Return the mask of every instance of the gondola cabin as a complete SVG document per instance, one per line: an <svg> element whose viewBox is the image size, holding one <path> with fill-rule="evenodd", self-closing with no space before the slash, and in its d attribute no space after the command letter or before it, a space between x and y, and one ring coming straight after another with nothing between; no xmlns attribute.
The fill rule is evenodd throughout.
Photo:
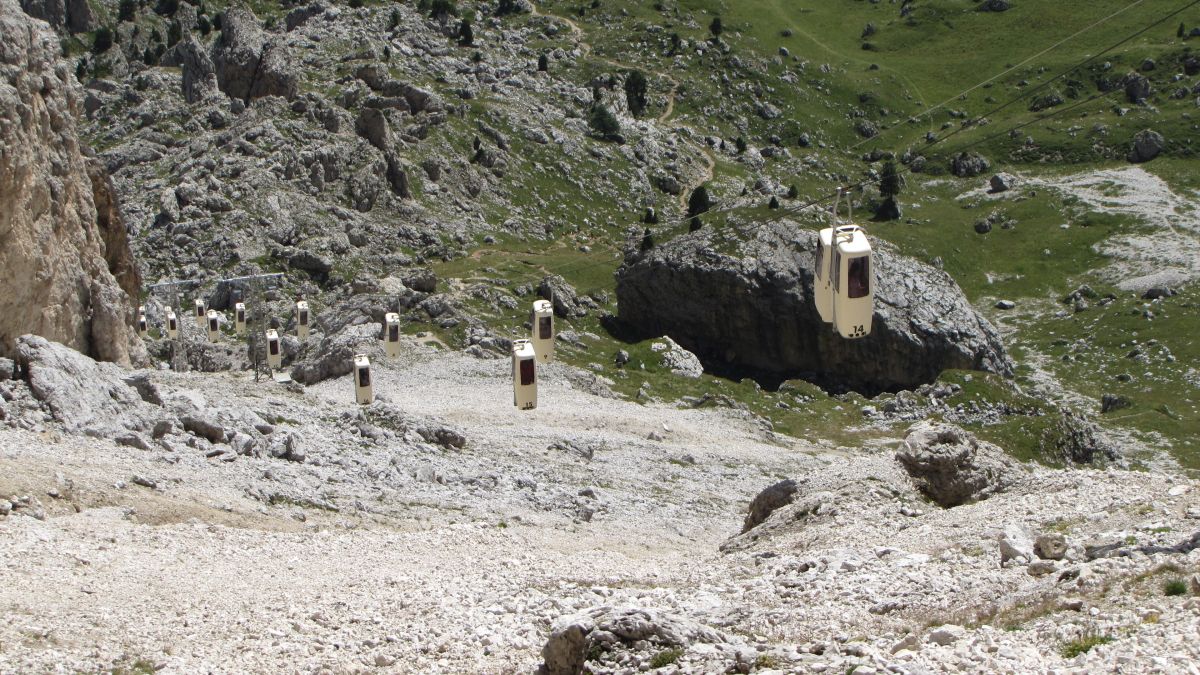
<svg viewBox="0 0 1200 675"><path fill-rule="evenodd" d="M235 304L235 328L237 333L241 334L245 332L247 323L246 318L246 308L244 303L239 302Z"/></svg>
<svg viewBox="0 0 1200 675"><path fill-rule="evenodd" d="M207 304L205 300L201 299L196 299L194 302L194 315L197 326L204 328L207 318Z"/></svg>
<svg viewBox="0 0 1200 675"><path fill-rule="evenodd" d="M310 314L308 303L302 300L296 303L296 323L297 337L301 340L305 340L309 337Z"/></svg>
<svg viewBox="0 0 1200 675"><path fill-rule="evenodd" d="M400 353L400 316L396 313L387 313L385 317L385 332L384 339L386 356L393 358L398 357Z"/></svg>
<svg viewBox="0 0 1200 675"><path fill-rule="evenodd" d="M549 363L554 359L555 339L552 302L545 300L538 300L533 303L531 319L532 344L539 360L544 363Z"/></svg>
<svg viewBox="0 0 1200 675"><path fill-rule="evenodd" d="M530 340L517 340L513 341L512 362L514 405L521 410L531 410L536 408L537 399L536 365L537 355Z"/></svg>
<svg viewBox="0 0 1200 675"><path fill-rule="evenodd" d="M215 310L208 310L206 315L208 339L212 343L218 342L220 334L219 327L219 313Z"/></svg>
<svg viewBox="0 0 1200 675"><path fill-rule="evenodd" d="M834 327L843 338L854 339L865 337L871 333L874 310L873 301L874 288L872 264L873 260L871 247L864 230L854 225L835 227L833 234L834 244L831 263L833 315Z"/></svg>
<svg viewBox="0 0 1200 675"><path fill-rule="evenodd" d="M139 306L138 311L138 315L136 324L137 332L140 337L146 337L148 333L148 323L146 315L146 311L144 306Z"/></svg>
<svg viewBox="0 0 1200 675"><path fill-rule="evenodd" d="M277 330L273 329L268 329L265 334L267 345L267 358L268 366L273 370L277 370L281 368L282 358L281 342Z"/></svg>
<svg viewBox="0 0 1200 675"><path fill-rule="evenodd" d="M356 354L354 358L353 374L355 387L356 402L362 405L370 405L373 401L373 387L370 364L368 356L364 354Z"/></svg>
<svg viewBox="0 0 1200 675"><path fill-rule="evenodd" d="M173 309L168 308L166 314L166 325L167 337L170 339L177 339L179 335L179 325L178 318Z"/></svg>

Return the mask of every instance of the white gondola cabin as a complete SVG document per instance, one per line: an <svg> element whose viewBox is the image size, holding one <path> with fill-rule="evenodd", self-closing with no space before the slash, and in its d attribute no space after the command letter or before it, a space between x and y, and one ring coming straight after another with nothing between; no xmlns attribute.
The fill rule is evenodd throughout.
<svg viewBox="0 0 1200 675"><path fill-rule="evenodd" d="M166 312L166 327L167 337L170 339L177 339L179 335L179 324L177 316L172 308L168 308Z"/></svg>
<svg viewBox="0 0 1200 675"><path fill-rule="evenodd" d="M841 199L845 195L849 207L849 194L841 188L832 210L833 226L820 230L815 258L814 299L819 315L824 322L832 324L842 338L853 339L865 337L871 333L874 310L873 303L874 290L871 247L865 231L855 224L836 225L836 212Z"/></svg>
<svg viewBox="0 0 1200 675"><path fill-rule="evenodd" d="M194 316L197 326L204 328L207 320L207 304L205 300L201 299L196 299L194 302Z"/></svg>
<svg viewBox="0 0 1200 675"><path fill-rule="evenodd" d="M144 306L138 306L138 315L136 324L137 332L140 337L145 337L148 333L148 321L146 315L146 311Z"/></svg>
<svg viewBox="0 0 1200 675"><path fill-rule="evenodd" d="M370 405L373 401L373 387L370 364L368 356L364 354L358 354L354 356L353 374L355 389L356 402L362 405Z"/></svg>
<svg viewBox="0 0 1200 675"><path fill-rule="evenodd" d="M307 339L309 335L310 315L309 305L306 301L301 300L296 303L296 323L297 337L302 341Z"/></svg>
<svg viewBox="0 0 1200 675"><path fill-rule="evenodd" d="M384 338L386 355L393 358L398 357L400 353L400 316L396 313L387 313L385 316L385 333Z"/></svg>
<svg viewBox="0 0 1200 675"><path fill-rule="evenodd" d="M536 300L531 311L531 322L532 342L536 355L541 362L546 363L553 361L555 345L555 335L552 302L545 300Z"/></svg>
<svg viewBox="0 0 1200 675"><path fill-rule="evenodd" d="M235 329L238 334L242 334L245 332L247 323L246 308L244 303L240 302L235 304Z"/></svg>
<svg viewBox="0 0 1200 675"><path fill-rule="evenodd" d="M215 310L208 310L206 316L208 340L213 343L218 342L220 336L219 313Z"/></svg>
<svg viewBox="0 0 1200 675"><path fill-rule="evenodd" d="M282 345L277 330L273 329L268 329L265 333L267 345L267 362L269 367L273 370L277 370L281 368L282 360Z"/></svg>
<svg viewBox="0 0 1200 675"><path fill-rule="evenodd" d="M519 410L528 410L535 409L537 405L537 392L536 367L537 355L530 340L516 340L513 342L512 363L514 404Z"/></svg>

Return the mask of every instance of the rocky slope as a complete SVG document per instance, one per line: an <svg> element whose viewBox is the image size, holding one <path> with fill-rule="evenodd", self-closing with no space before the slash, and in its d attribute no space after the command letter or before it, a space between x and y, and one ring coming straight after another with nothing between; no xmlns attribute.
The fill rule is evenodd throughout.
<svg viewBox="0 0 1200 675"><path fill-rule="evenodd" d="M821 321L813 301L813 260L817 231L791 220L756 229L733 253L722 253L721 233L701 230L645 251L633 252L618 272L617 293L621 321L638 334L652 336L667 334L718 368L739 370L778 381L799 376L871 394L912 388L934 381L944 369L972 369L1011 375L1012 364L994 327L977 313L948 274L897 253L885 245L875 245L875 313L872 333L866 338L845 341Z"/></svg>
<svg viewBox="0 0 1200 675"><path fill-rule="evenodd" d="M44 23L29 18L14 0L0 3L0 61L4 85L0 94L0 205L0 282L6 290L0 300L0 354L12 354L18 335L37 333L103 359L127 365L145 360L145 352L132 328L134 310L129 296L138 292L138 274L130 256L122 219L103 169L90 166L75 130L81 102L79 86L68 66L59 59L59 42Z"/></svg>
<svg viewBox="0 0 1200 675"><path fill-rule="evenodd" d="M124 375L34 338L23 357L28 380L0 380L0 560L10 582L0 586L8 617L0 626L0 670L27 672L50 668L268 671L287 668L397 672L580 672L751 672L1138 671L1184 672L1195 661L1200 558L1200 483L1156 473L1020 467L962 432L923 425L908 436L853 449L780 437L740 411L638 404L594 395L571 384L571 368L545 367L538 410L514 416L509 398L508 363L407 345L401 359L375 362L376 404L355 406L348 375L299 390L234 374L151 372ZM743 523L751 498L784 475L795 478L768 507L756 498L758 517ZM1168 582L1183 581L1183 595L1163 594ZM124 425L157 427L125 438ZM945 509L925 496L952 496Z"/></svg>

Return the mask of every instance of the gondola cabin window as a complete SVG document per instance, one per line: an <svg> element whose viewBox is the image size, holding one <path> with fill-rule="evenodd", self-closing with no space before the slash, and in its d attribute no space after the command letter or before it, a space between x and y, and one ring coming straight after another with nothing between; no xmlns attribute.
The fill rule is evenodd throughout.
<svg viewBox="0 0 1200 675"><path fill-rule="evenodd" d="M533 303L530 317L532 345L538 359L545 363L550 363L554 359L555 343L555 336L553 310L552 302L545 300L538 300Z"/></svg>
<svg viewBox="0 0 1200 675"><path fill-rule="evenodd" d="M531 360L523 360L520 364L520 384L523 386L533 385L535 381L535 363Z"/></svg>
<svg viewBox="0 0 1200 675"><path fill-rule="evenodd" d="M371 384L370 377L370 372L369 368L363 367L359 369L359 386L368 386Z"/></svg>
<svg viewBox="0 0 1200 675"><path fill-rule="evenodd" d="M859 298L866 297L870 292L870 282L869 257L864 256L849 260L848 281L848 296L851 298Z"/></svg>

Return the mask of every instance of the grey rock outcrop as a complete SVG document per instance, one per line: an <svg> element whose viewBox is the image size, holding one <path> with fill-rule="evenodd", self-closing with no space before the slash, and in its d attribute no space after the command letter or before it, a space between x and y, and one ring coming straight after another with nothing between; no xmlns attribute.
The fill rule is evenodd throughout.
<svg viewBox="0 0 1200 675"><path fill-rule="evenodd" d="M1020 468L997 447L977 439L971 434L953 425L924 421L912 426L905 440L903 448L895 454L897 459L913 479L920 491L939 505L947 508L983 499L1013 484L1020 475Z"/></svg>
<svg viewBox="0 0 1200 675"><path fill-rule="evenodd" d="M564 318L572 318L586 315L587 311L582 305L574 288L560 275L550 275L543 278L538 287L537 292L539 297L552 301L555 315Z"/></svg>
<svg viewBox="0 0 1200 675"><path fill-rule="evenodd" d="M743 523L742 533L747 532L763 522L776 510L793 502L798 488L796 481L792 479L786 479L768 487L758 494L751 502L749 506L749 511Z"/></svg>
<svg viewBox="0 0 1200 675"><path fill-rule="evenodd" d="M986 172L990 167L990 163L984 156L971 152L964 152L954 157L951 163L951 170L954 175L960 177L972 177L980 175Z"/></svg>
<svg viewBox="0 0 1200 675"><path fill-rule="evenodd" d="M895 253L886 244L875 243L875 313L872 333L866 338L846 341L821 320L813 303L813 256L817 233L787 221L760 229L753 240L744 242L739 256L717 252L709 244L711 233L704 229L642 252L631 252L617 274L619 315L622 326L641 337L668 335L714 369L733 370L776 382L797 376L870 394L912 388L934 380L945 368L972 369L1010 375L1012 366L996 330L976 312L947 273Z"/></svg>
<svg viewBox="0 0 1200 675"><path fill-rule="evenodd" d="M632 608L615 608L604 606L559 621L542 650L543 662L537 672L542 675L579 675L589 661L616 662L625 655L621 652L642 651L648 656L658 650L670 647L684 647L697 643L720 645L729 644L729 639L718 631L688 619L651 610Z"/></svg>
<svg viewBox="0 0 1200 675"><path fill-rule="evenodd" d="M98 24L94 13L86 0L21 0L21 8L32 17L46 21L54 28L63 29L72 34L93 30Z"/></svg>
<svg viewBox="0 0 1200 675"><path fill-rule="evenodd" d="M1137 163L1149 161L1157 157L1165 147L1165 138L1159 133L1149 129L1138 132L1134 137L1132 147L1128 157L1129 161Z"/></svg>
<svg viewBox="0 0 1200 675"><path fill-rule="evenodd" d="M137 387L126 382L126 372L113 364L98 362L70 348L34 335L24 335L18 339L17 363L34 397L43 404L55 421L59 422L67 432L82 433L104 437L113 437L129 431L148 431L167 416L161 410L144 401Z"/></svg>
<svg viewBox="0 0 1200 675"><path fill-rule="evenodd" d="M1145 76L1135 72L1130 72L1122 79L1121 84L1124 90L1127 99L1130 103L1139 104L1143 103L1149 98L1153 91L1150 80Z"/></svg>
<svg viewBox="0 0 1200 675"><path fill-rule="evenodd" d="M253 13L243 9L231 9L223 14L221 36L213 46L213 59L219 88L232 98L248 103L252 99L275 95L290 99L297 95L299 79L284 47L268 37Z"/></svg>
<svg viewBox="0 0 1200 675"><path fill-rule="evenodd" d="M200 44L193 35L189 36L176 46L175 51L179 61L182 73L182 87L185 100L189 103L193 103L203 100L213 93L218 89L215 66L209 53Z"/></svg>
<svg viewBox="0 0 1200 675"><path fill-rule="evenodd" d="M370 303L369 299L360 299L343 303L316 317L316 327L323 335L319 342L292 368L291 377L305 386L351 373L353 356L358 353L367 352L378 349L386 308Z"/></svg>
<svg viewBox="0 0 1200 675"><path fill-rule="evenodd" d="M22 12L15 0L0 0L0 148L0 205L0 288L0 354L13 354L17 336L28 333L45 336L100 359L128 365L145 360L145 352L132 327L133 306L110 268L109 259L117 262L125 281L137 278L127 246L121 251L121 235L101 229L101 216L110 228L121 227L111 190L106 191L98 214L96 187L106 187L106 178L100 173L93 182L76 133L76 120L80 115L80 92L68 65L59 61L60 47L56 37Z"/></svg>

